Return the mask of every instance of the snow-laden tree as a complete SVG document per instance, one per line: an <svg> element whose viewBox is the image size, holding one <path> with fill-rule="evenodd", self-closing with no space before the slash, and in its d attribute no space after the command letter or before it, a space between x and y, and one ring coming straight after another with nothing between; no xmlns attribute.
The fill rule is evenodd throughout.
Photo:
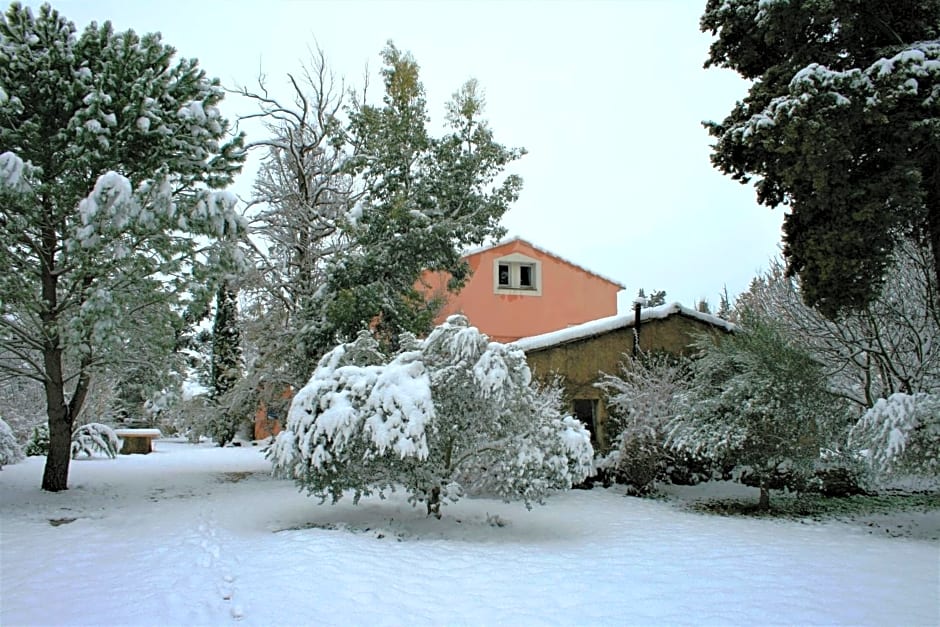
<svg viewBox="0 0 940 627"><path fill-rule="evenodd" d="M49 449L49 432L48 421L34 426L23 452L28 456L43 456L48 455Z"/></svg>
<svg viewBox="0 0 940 627"><path fill-rule="evenodd" d="M206 302L214 291L213 278L219 266L234 263L233 250L213 245L244 228L234 209L234 195L213 191L228 184L243 162L242 137L227 138L228 125L216 106L225 94L216 80L208 80L194 59L173 60L175 52L154 34L139 36L132 31L116 33L110 24L92 24L79 36L74 25L46 4L35 14L15 2L0 20L0 148L0 255L0 342L4 374L33 378L45 387L50 443L41 487L51 491L67 489L71 432L88 394L93 375L115 360L126 358L132 337L154 339L153 330L164 326L131 324L135 320L178 315L185 299Z"/></svg>
<svg viewBox="0 0 940 627"><path fill-rule="evenodd" d="M862 417L850 432L850 444L863 452L863 456L878 476L915 475L937 478L940 474L940 396L922 393L913 394L895 393L886 398L880 399Z"/></svg>
<svg viewBox="0 0 940 627"><path fill-rule="evenodd" d="M764 274L754 279L748 290L739 297L738 305L775 320L792 341L806 349L822 367L834 391L864 411L872 407L878 400L899 393L940 393L940 302L931 267L932 261L929 252L910 241L902 241L893 254L884 285L874 300L859 310L832 320L804 303L799 279L787 277L783 263L775 259Z"/></svg>
<svg viewBox="0 0 940 627"><path fill-rule="evenodd" d="M81 426L72 434L71 447L71 457L74 459L83 454L88 457L92 457L99 453L113 458L117 455L120 444L117 434L112 428L105 424L92 422Z"/></svg>
<svg viewBox="0 0 940 627"><path fill-rule="evenodd" d="M372 324L381 341L393 345L402 331L423 335L429 331L441 303L427 299L415 286L424 271L449 273L449 289L458 290L469 277L469 267L462 258L463 251L504 233L498 221L518 195L522 184L518 175L505 175L505 169L525 151L507 148L495 141L493 133L482 118L485 97L476 81L468 81L454 95L447 107L447 134L437 139L429 134L424 90L416 61L390 43L383 52L384 97L381 107L358 101L350 112L345 138L353 153L345 168L364 192L346 224L353 246L338 259L330 261L325 289L320 293L317 306L322 315L317 332L321 351L354 337L358 331Z"/></svg>
<svg viewBox="0 0 940 627"><path fill-rule="evenodd" d="M26 442L34 426L45 419L46 404L43 386L35 380L23 377L6 377L0 374L0 414L7 422L19 440ZM4 357L0 355L0 361L5 361Z"/></svg>
<svg viewBox="0 0 940 627"><path fill-rule="evenodd" d="M628 484L637 493L642 494L650 491L654 483L668 468L672 455L666 444L666 425L679 413L680 399L688 384L690 364L687 359L663 353L642 353L635 358L625 354L619 374L604 374L596 385L605 392L610 413L607 430L613 437L611 449L597 466Z"/></svg>
<svg viewBox="0 0 940 627"><path fill-rule="evenodd" d="M760 508L769 507L769 490L778 483L808 478L821 452L820 424L839 420L845 409L826 388L826 380L820 367L805 351L795 345L774 322L746 312L742 314L742 324L734 334L720 337L704 336L697 343L699 354L692 364L692 378L688 392L683 397L679 414L666 426L669 444L677 450L723 463L736 464L735 477L742 482L760 487Z"/></svg>
<svg viewBox="0 0 940 627"><path fill-rule="evenodd" d="M16 438L11 428L3 418L0 418L0 469L5 465L14 464L24 459L25 455Z"/></svg>
<svg viewBox="0 0 940 627"><path fill-rule="evenodd" d="M638 294L635 300L635 303L639 303L643 308L651 308L664 305L666 301L666 290L650 290L650 295L646 296L646 291L642 288L638 290Z"/></svg>
<svg viewBox="0 0 940 627"><path fill-rule="evenodd" d="M255 244L252 269L241 281L241 325L247 368L245 379L239 384L245 396L253 390L269 409L282 404L285 391L302 387L323 351L311 335L321 317L317 295L327 282L327 266L348 248L349 238L342 227L356 198L352 176L344 170L349 151L341 132L344 86L333 78L323 52L317 49L298 74L288 73L291 100L279 100L269 93L265 77L259 77L257 89L240 88L237 93L255 102L259 110L244 119L260 121L268 137L252 142L250 148L263 151L262 162L253 187L250 238Z"/></svg>
<svg viewBox="0 0 940 627"><path fill-rule="evenodd" d="M560 412L560 393L535 388L523 353L512 346L491 342L462 316L452 316L421 342L407 335L401 341L402 351L388 360L373 335L362 331L355 342L339 345L322 358L306 386L299 390L291 405L285 429L269 451L276 475L292 478L310 494L337 501L350 489L356 502L362 496L402 488L410 494L413 503L426 502L429 515L440 516L440 505L468 493L485 493L507 499L540 502L552 490L568 488L584 479L591 470L593 453L589 434L580 422Z"/></svg>
<svg viewBox="0 0 940 627"><path fill-rule="evenodd" d="M708 123L709 132L717 139L711 159L717 168L744 184L755 178L758 202L771 207L788 206L783 228L787 273L801 277L803 298L832 318L842 311L863 307L879 293L893 248L906 236L914 236L925 250L932 250L934 280L940 282L940 70L940 0L895 0L891 2L764 0L708 0L700 27L716 36L706 65L730 68L752 82L748 94L721 123Z"/></svg>

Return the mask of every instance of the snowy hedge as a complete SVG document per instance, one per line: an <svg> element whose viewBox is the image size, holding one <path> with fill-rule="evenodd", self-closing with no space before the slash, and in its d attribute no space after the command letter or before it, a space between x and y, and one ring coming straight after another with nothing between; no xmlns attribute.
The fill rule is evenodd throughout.
<svg viewBox="0 0 940 627"><path fill-rule="evenodd" d="M355 342L338 346L322 358L306 386L298 391L291 404L285 429L268 452L276 475L292 478L311 494L336 501L349 489L356 503L361 496L402 487L411 494L412 503L427 502L428 513L440 516L440 504L470 492L523 500L528 504L541 501L550 490L569 488L591 472L593 452L589 434L579 421L561 414L558 391L535 388L524 354L514 347L491 342L462 316L452 316L422 341L404 337L400 353L386 358L371 335L362 332Z"/></svg>
<svg viewBox="0 0 940 627"><path fill-rule="evenodd" d="M0 417L0 469L4 465L17 463L25 458L24 452L16 440L12 430L5 420Z"/></svg>

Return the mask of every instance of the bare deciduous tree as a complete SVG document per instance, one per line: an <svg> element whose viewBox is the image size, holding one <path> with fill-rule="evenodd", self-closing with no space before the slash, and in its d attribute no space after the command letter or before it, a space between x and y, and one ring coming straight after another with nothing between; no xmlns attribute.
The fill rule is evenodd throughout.
<svg viewBox="0 0 940 627"><path fill-rule="evenodd" d="M353 178L344 171L348 156L343 149L341 115L344 102L343 85L334 78L322 50L316 48L299 75L287 74L292 100L285 103L270 93L265 75L259 76L257 89L239 88L237 94L254 101L259 109L241 120L260 120L269 137L249 145L266 152L254 186L251 207L255 209L250 227L255 259L254 269L242 283L243 337L248 374L242 384L263 395L267 402L278 402L285 389L303 386L318 356L310 356L304 337L311 318L318 315L313 298L324 285L327 261L348 249L348 240L340 226L356 203ZM247 390L238 393L245 398Z"/></svg>
<svg viewBox="0 0 940 627"><path fill-rule="evenodd" d="M837 393L859 406L860 411L872 407L877 400L898 392L910 394L920 392L936 393L940 388L940 311L937 288L932 275L932 258L929 251L907 240L898 248L884 289L872 303L860 311L832 321L803 303L798 280L787 277L783 261L775 260L767 272L753 281L749 291L739 297L738 303L779 322L791 336L799 340L824 367Z"/></svg>

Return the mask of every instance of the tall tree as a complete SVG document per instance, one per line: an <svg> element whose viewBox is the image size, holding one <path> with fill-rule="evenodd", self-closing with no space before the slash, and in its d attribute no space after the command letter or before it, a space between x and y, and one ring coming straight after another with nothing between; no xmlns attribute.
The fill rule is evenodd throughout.
<svg viewBox="0 0 940 627"><path fill-rule="evenodd" d="M223 398L233 390L242 377L243 362L242 357L241 337L238 318L237 290L233 280L230 278L222 281L216 293L215 302L215 313L212 330L210 374L210 397L213 402L207 427L211 435L219 446L224 446L233 439L244 417L241 408L233 407L221 402Z"/></svg>
<svg viewBox="0 0 940 627"><path fill-rule="evenodd" d="M350 153L342 138L343 87L331 74L324 53L318 49L298 73L287 75L292 94L289 102L270 95L263 76L259 78L257 89L240 88L237 93L256 102L259 110L245 118L260 118L269 136L248 146L265 151L254 187L252 202L255 208L249 235L255 243L253 271L242 280L244 341L249 369L243 384L261 393L266 406L283 402L284 390L301 388L306 382L319 357L311 333L320 317L317 294L326 284L328 263L349 248L349 238L342 226L359 193L354 188L352 176L343 170Z"/></svg>
<svg viewBox="0 0 940 627"><path fill-rule="evenodd" d="M169 316L175 309L166 304L211 297L216 262L224 261L227 249L207 250L213 243L241 229L232 194L210 191L228 185L244 159L241 136L226 140L228 125L216 107L225 94L216 80L208 80L194 59L173 62L174 49L163 44L158 34L115 33L110 23L92 24L79 36L74 25L46 4L37 13L14 2L0 21L0 144L7 152L0 156L0 342L6 358L0 365L6 373L34 378L44 386L50 435L50 446L41 487L55 492L67 488L70 439L74 422L85 401L93 375L119 356L131 333L147 333L146 327L131 328L127 321L143 311Z"/></svg>
<svg viewBox="0 0 940 627"><path fill-rule="evenodd" d="M864 0L775 0L708 0L700 28L717 36L705 65L730 68L753 82L748 94L723 122L705 124L717 140L711 160L717 168L745 184L755 177L758 201L771 207L789 205L784 221L784 250L789 275L800 275L805 301L832 317L845 310L862 308L878 294L895 244L910 235L932 249L934 273L940 282L940 70L940 0L899 0L895 2L868 2Z"/></svg>
<svg viewBox="0 0 940 627"><path fill-rule="evenodd" d="M459 289L468 278L469 268L461 258L461 251L503 233L498 221L519 194L522 180L517 175L502 176L507 165L525 153L521 149L508 149L494 141L492 132L481 118L484 102L480 88L472 79L456 92L448 106L446 119L451 131L440 139L428 135L424 91L415 59L389 43L383 52L384 97L382 107L359 102L351 112L346 138L354 154L346 167L362 186L363 195L346 226L354 245L338 262L331 264L326 287L321 296L320 350L325 351L340 341L351 340L362 327L371 326L384 343L394 344L400 332L407 331L420 335L428 332L438 308L414 287L423 270L448 272L451 276L450 289Z"/></svg>

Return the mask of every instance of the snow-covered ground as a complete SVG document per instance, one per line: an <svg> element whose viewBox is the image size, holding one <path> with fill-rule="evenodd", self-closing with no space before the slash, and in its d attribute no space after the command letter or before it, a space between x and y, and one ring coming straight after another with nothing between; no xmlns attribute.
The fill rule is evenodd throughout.
<svg viewBox="0 0 940 627"><path fill-rule="evenodd" d="M68 492L53 494L39 491L43 460L37 457L0 470L0 616L1 625L342 625L480 625L765 624L940 625L940 542L875 534L862 525L719 517L681 511L668 502L623 497L617 488L561 493L530 512L521 505L471 498L446 507L443 520L428 519L397 495L387 500L366 499L356 508L347 498L335 507L304 496L290 482L273 479L258 448L221 448L160 440L153 455L74 461Z"/></svg>

